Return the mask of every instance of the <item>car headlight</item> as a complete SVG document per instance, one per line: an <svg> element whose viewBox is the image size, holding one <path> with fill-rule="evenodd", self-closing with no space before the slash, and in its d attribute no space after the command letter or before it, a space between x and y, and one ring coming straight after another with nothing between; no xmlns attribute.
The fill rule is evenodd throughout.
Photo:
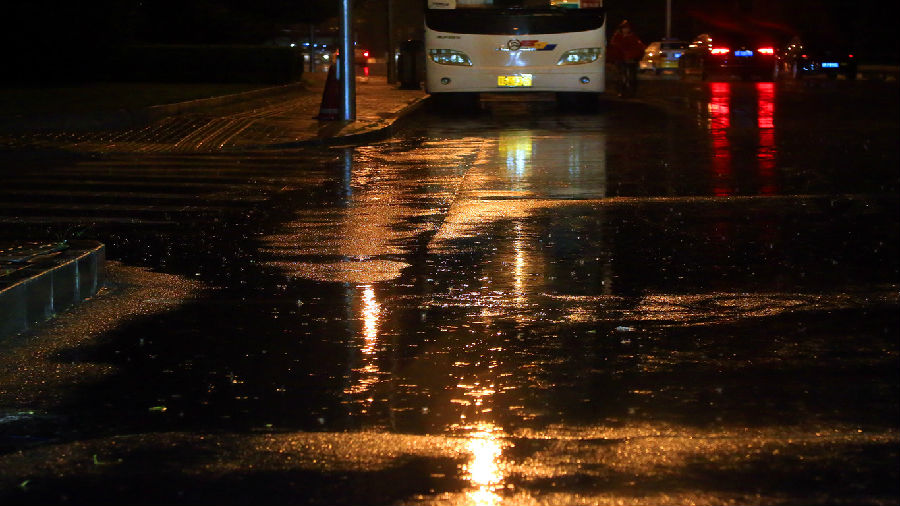
<svg viewBox="0 0 900 506"><path fill-rule="evenodd" d="M601 48L581 48L579 49L569 50L562 54L557 63L557 65L574 65L590 63L596 61L599 57L601 53Z"/></svg>
<svg viewBox="0 0 900 506"><path fill-rule="evenodd" d="M469 57L464 53L460 51L451 49L429 49L429 57L436 63L444 65L450 65L471 66L472 63Z"/></svg>

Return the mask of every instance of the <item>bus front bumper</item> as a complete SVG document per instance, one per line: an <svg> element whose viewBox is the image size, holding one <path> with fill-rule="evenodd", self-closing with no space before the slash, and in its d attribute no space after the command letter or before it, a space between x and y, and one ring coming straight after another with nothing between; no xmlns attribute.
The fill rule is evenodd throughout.
<svg viewBox="0 0 900 506"><path fill-rule="evenodd" d="M477 69L472 67L457 67L428 63L426 77L426 90L430 93L514 92L580 92L599 93L605 91L605 74L603 66L592 64L567 68L534 69L507 67L498 67Z"/></svg>

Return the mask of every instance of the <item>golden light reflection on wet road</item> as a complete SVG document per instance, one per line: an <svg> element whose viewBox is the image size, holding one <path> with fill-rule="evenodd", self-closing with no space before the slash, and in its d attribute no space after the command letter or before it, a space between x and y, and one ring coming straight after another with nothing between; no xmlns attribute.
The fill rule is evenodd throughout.
<svg viewBox="0 0 900 506"><path fill-rule="evenodd" d="M494 423L494 401L499 387L496 383L497 365L495 361L489 359L479 367L477 379L457 384L457 391L461 391L463 399L458 399L457 403L462 409L458 423L451 425L450 433L464 440L463 450L466 454L467 460L462 469L462 479L468 482L470 489L465 492L466 504L473 506L494 506L500 504L502 500L500 493L506 486L506 471L507 467L502 454L504 448L508 446L503 429ZM499 353L503 351L495 348L490 353Z"/></svg>
<svg viewBox="0 0 900 506"><path fill-rule="evenodd" d="M409 265L397 258L405 253L401 243L435 227L431 221L417 219L436 212L450 202L469 165L482 151L483 139L462 138L455 141L452 149L426 144L418 150L405 151L399 156L383 146L365 146L338 149L341 166L341 182L339 194L331 204L310 209L300 205L293 220L283 226L281 230L264 238L262 252L275 257L267 263L284 272L288 277L362 285L397 279ZM412 177L407 173L409 160L426 166ZM422 185L428 186L430 191L422 192Z"/></svg>
<svg viewBox="0 0 900 506"><path fill-rule="evenodd" d="M353 396L359 396L371 390L379 380L381 372L377 364L377 354L379 319L381 315L381 306L377 301L374 287L370 284L357 287L361 301L360 309L362 322L362 345L359 349L359 355L360 365L353 370L355 377L352 384L345 389L345 394ZM358 401L363 405L361 412L365 414L367 407L375 400L370 396Z"/></svg>
<svg viewBox="0 0 900 506"><path fill-rule="evenodd" d="M153 330L156 334L182 324L199 348L179 351L242 366L228 386L254 393L206 412L210 428L241 428L200 434L171 417L173 431L120 436L125 431L91 432L92 440L38 442L1 455L6 469L54 486L97 480L103 470L84 462L119 462L103 480L144 473L149 457L181 485L201 476L206 490L227 490L235 481L295 503L341 496L344 504L408 504L444 506L647 504L801 504L811 496L826 504L843 503L847 489L861 491L862 503L894 505L897 455L896 402L896 377L879 377L897 362L895 310L899 299L895 271L874 282L859 273L863 262L844 254L807 277L836 272L826 290L789 272L798 262L763 268L801 250L785 247L797 230L815 255L833 245L830 225L807 233L802 227L818 224L825 208L815 197L761 195L777 191L774 84L752 87L714 86L697 135L698 167L687 194L646 187L666 169L642 153L629 153L614 144L608 168L606 132L539 128L486 129L474 136L338 149L343 178L311 185L324 204L296 201L295 215L262 241L280 291L269 300L216 298L217 305L234 304L241 327L223 339L202 342L194 313L208 309L182 296ZM159 373L145 356L143 340L131 356L142 364L131 379L142 386L147 371L164 380L183 363ZM756 235L758 211L795 228L785 237L775 225L771 236ZM711 248L703 222L741 227ZM52 371L71 351L59 347L44 355L41 371ZM748 195L741 174L759 168L757 194ZM143 324L126 323L115 344L126 344ZM755 90L756 109L731 106ZM183 454L196 457L177 470L167 460ZM156 293L131 300L142 312ZM855 226L860 215L829 216ZM205 369L187 380L209 382ZM896 240L878 246L895 251Z"/></svg>
<svg viewBox="0 0 900 506"><path fill-rule="evenodd" d="M515 229L514 248L515 254L514 269L513 273L514 277L514 294L516 306L521 308L526 302L525 288L526 274L526 260L525 239L523 236L523 224L518 221L515 224Z"/></svg>
<svg viewBox="0 0 900 506"><path fill-rule="evenodd" d="M556 135L553 131L518 129L498 133L496 139L486 139L478 157L461 182L454 200L429 246L432 251L441 251L446 241L472 236L494 223L506 220L519 220L524 223L540 209L562 204L571 199L604 199L607 195L607 172L606 133L602 131L571 131Z"/></svg>
<svg viewBox="0 0 900 506"><path fill-rule="evenodd" d="M363 301L364 337L367 345L363 348L363 352L369 354L373 352L378 335L378 323L380 312L380 306L375 297L374 287L370 285L366 285L362 287L363 293Z"/></svg>
<svg viewBox="0 0 900 506"><path fill-rule="evenodd" d="M468 481L473 489L466 492L466 496L472 506L495 506L501 503L502 498L499 493L504 487L505 471L502 459L502 453L504 446L502 439L502 430L489 423L482 423L470 427L471 432L467 436L466 451L471 454L469 462L465 465L463 478Z"/></svg>
<svg viewBox="0 0 900 506"><path fill-rule="evenodd" d="M523 178L531 167L532 159L532 135L527 132L501 132L498 144L498 152L499 158L505 160L506 174L506 179L511 185L511 190L516 191L522 191Z"/></svg>

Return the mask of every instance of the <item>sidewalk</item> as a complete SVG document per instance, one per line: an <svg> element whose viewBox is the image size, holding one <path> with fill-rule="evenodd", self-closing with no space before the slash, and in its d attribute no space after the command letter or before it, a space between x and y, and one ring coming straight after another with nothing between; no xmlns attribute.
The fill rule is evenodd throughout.
<svg viewBox="0 0 900 506"><path fill-rule="evenodd" d="M356 120L351 122L333 120L323 121L316 118L319 113L324 85L324 72L316 75L320 83L313 94L309 94L256 110L248 127L231 139L227 146L231 148L266 147L295 147L310 144L326 144L364 142L389 135L398 120L420 107L427 96L423 90L402 90L395 84L388 84L384 75L356 79ZM338 104L329 104L334 108Z"/></svg>
<svg viewBox="0 0 900 506"><path fill-rule="evenodd" d="M362 143L390 135L397 121L422 105L426 97L424 90L400 90L397 84L388 84L383 76L357 78L356 121L318 121L326 73L306 75L305 85L291 85L259 89L237 94L169 104L162 104L134 110L101 111L89 114L37 115L0 122L0 149L18 148L105 152L154 142L160 129L171 129L173 124L197 125L197 117L208 120L205 127L186 129L182 141L163 147L185 151L288 148L319 144ZM105 246L99 242L81 241L53 244L23 240L0 243L0 339L29 329L68 307L96 294L104 280ZM116 141L109 142L111 130Z"/></svg>
<svg viewBox="0 0 900 506"><path fill-rule="evenodd" d="M356 122L322 121L315 118L319 114L327 73L308 73L303 83L257 89L237 94L151 106L138 109L117 109L113 107L87 114L39 114L0 118L0 147L30 147L64 149L74 151L105 151L102 140L114 139L119 148L157 142L159 132L165 130L168 138L174 130L184 136L185 142L179 143L180 152L190 148L190 138L216 134L216 149L225 149L274 146L287 147L313 143L356 142L387 134L398 119L418 107L426 96L423 90L400 90L397 84L387 84L385 76L358 77L356 84ZM202 132L195 132L198 119L211 121ZM213 132L214 127L229 124L229 132ZM213 143L207 142L205 146L193 145L197 149L208 150ZM179 118L184 129L179 131Z"/></svg>

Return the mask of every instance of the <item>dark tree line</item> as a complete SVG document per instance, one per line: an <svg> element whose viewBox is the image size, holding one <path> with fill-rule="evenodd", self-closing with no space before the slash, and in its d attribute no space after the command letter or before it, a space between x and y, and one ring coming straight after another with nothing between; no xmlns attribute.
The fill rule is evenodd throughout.
<svg viewBox="0 0 900 506"><path fill-rule="evenodd" d="M207 43L211 44L244 43L260 43L271 37L282 27L299 24L318 23L337 14L337 0L86 0L82 1L28 0L15 3L4 7L2 17L3 38L9 48L78 46L84 48L134 43Z"/></svg>
<svg viewBox="0 0 900 506"><path fill-rule="evenodd" d="M135 36L143 41L167 43L260 43L271 37L281 28L301 24L318 24L330 17L337 15L338 3L334 0L192 0L186 2L182 0L144 0L138 11Z"/></svg>
<svg viewBox="0 0 900 506"><path fill-rule="evenodd" d="M150 45L258 45L276 37L286 28L299 25L317 24L337 14L338 4L336 0L14 0L0 8L0 44L5 71L0 83L74 82L101 77L115 72L126 48Z"/></svg>

